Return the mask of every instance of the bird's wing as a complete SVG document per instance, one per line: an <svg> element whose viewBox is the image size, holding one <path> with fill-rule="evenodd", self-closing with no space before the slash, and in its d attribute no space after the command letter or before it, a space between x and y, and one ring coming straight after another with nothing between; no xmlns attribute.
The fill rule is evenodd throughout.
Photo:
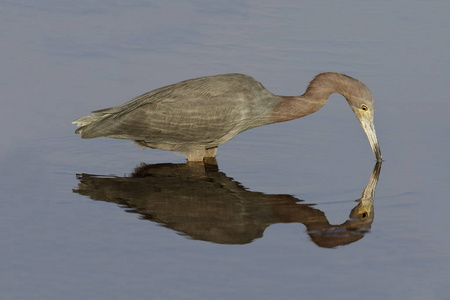
<svg viewBox="0 0 450 300"><path fill-rule="evenodd" d="M229 102L224 99L198 98L185 98L182 103L175 101L162 101L155 103L150 103L142 105L124 114L119 114L111 117L102 122L101 127L107 130L102 135L111 137L158 142L176 143L187 142L195 142L208 143L220 138L225 135L239 125L242 112L237 109L237 105L228 106Z"/></svg>
<svg viewBox="0 0 450 300"><path fill-rule="evenodd" d="M243 81L253 78L237 76L221 77L223 78L209 77L200 78L182 82L146 93L122 105L105 109L94 111L90 118L98 118L78 130L84 138L91 138L103 136L127 139L151 141L161 140L177 143L184 141L206 142L215 140L222 137L231 131L236 130L244 116L246 104L251 97L247 91L247 85ZM82 122L83 117L75 121Z"/></svg>
<svg viewBox="0 0 450 300"><path fill-rule="evenodd" d="M104 109L94 111L91 113L114 114L116 118L124 115L144 105L151 104L155 104L160 102L169 103L184 101L189 98L196 99L206 98L205 99L217 97L226 94L243 92L239 90L246 87L244 81L253 81L258 84L260 83L249 76L241 74L225 74L213 76L203 77L182 81L178 83L156 89L141 95L121 105Z"/></svg>

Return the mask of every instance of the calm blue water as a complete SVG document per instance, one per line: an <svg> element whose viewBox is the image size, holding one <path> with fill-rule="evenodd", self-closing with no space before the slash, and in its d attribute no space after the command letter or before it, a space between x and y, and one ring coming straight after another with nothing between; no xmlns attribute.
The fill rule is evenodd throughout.
<svg viewBox="0 0 450 300"><path fill-rule="evenodd" d="M214 3L207 1L8 1L0 3L0 87L1 93L0 200L0 289L3 299L356 299L450 299L450 242L449 233L450 134L448 84L450 80L450 44L447 33L450 4L444 1L386 1L369 3L358 1L281 1L273 2L229 1ZM111 139L81 140L70 121L94 110L120 104L142 93L189 78L237 71L254 77L275 94L300 95L315 74L325 71L338 71L360 79L373 91L376 108L375 124L384 160L379 175L366 137L341 95L333 95L323 110L305 118L246 131L218 149L218 169L184 168L185 157L169 152L137 149L131 142ZM376 193L374 197L362 197L364 190Z"/></svg>

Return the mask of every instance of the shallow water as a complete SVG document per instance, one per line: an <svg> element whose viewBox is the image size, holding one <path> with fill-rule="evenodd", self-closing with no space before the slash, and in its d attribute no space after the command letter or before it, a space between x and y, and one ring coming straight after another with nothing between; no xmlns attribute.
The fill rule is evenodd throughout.
<svg viewBox="0 0 450 300"><path fill-rule="evenodd" d="M17 1L0 4L0 87L2 92L0 166L1 213L0 223L1 299L284 299L449 299L450 263L449 213L450 135L448 87L450 76L450 42L446 36L450 5L443 1L345 2L324 1L239 2L179 1L163 2L49 1L35 2ZM373 92L376 108L375 125L385 161L377 167L364 133L342 97L334 94L324 108L307 118L248 130L218 149L218 168L186 167L182 156L169 152L137 149L131 142L111 139L81 140L70 121L96 109L118 105L146 91L189 78L237 71L254 76L275 94L299 95L316 73L336 70L362 80Z"/></svg>

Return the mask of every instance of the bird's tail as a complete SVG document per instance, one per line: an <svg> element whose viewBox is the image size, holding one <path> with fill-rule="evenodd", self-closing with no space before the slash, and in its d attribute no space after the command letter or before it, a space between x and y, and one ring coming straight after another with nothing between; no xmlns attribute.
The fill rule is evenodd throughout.
<svg viewBox="0 0 450 300"><path fill-rule="evenodd" d="M82 132L90 127L88 126L99 121L111 115L112 114L101 112L93 112L92 114L85 116L84 116L73 121L72 124L76 124L79 128L74 132L77 134L81 134L84 139L85 137Z"/></svg>

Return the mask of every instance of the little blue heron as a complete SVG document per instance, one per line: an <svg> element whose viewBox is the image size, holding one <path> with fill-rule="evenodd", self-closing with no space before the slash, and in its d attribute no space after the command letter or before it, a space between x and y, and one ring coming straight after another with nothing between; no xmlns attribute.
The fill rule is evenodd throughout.
<svg viewBox="0 0 450 300"><path fill-rule="evenodd" d="M212 158L216 156L217 147L242 132L252 128L264 125L292 120L314 113L324 106L331 94L338 93L344 96L365 131L377 161L382 160L373 122L374 111L373 100L370 90L362 82L343 74L328 72L319 74L311 81L303 95L299 96L281 96L272 94L253 78L243 74L226 74L197 78L184 81L148 92L122 105L95 111L74 121L79 127L75 132L85 138L108 137L121 139L134 140L139 146L180 152L185 154L189 161L201 161L205 158Z"/></svg>

